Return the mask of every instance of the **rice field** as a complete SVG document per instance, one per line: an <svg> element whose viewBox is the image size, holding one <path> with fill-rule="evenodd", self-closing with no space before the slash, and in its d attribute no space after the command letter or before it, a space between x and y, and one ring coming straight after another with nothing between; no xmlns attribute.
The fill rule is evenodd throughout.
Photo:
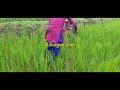
<svg viewBox="0 0 120 90"><path fill-rule="evenodd" d="M11 32L4 34L1 30L0 37L0 71L3 72L119 72L120 70L120 19L115 19L105 23L89 24L85 25L81 24L78 24L78 33L75 37L75 35L71 33L65 33L65 43L67 44L61 45L61 51L59 54L58 58L54 61L51 56L47 54L48 58L47 60L46 55L46 53L49 53L45 50L47 49L46 44L47 44L44 38L45 32L45 28L43 27L38 26L37 28L33 27L32 29L37 29L37 33L36 30L34 33L34 31L30 33L28 32L30 28L28 28L29 24L25 24L28 26L23 25L22 28L19 28L19 31L23 30L22 31L19 35L13 32L18 29L14 27L14 31L10 26L9 28L6 32L10 30ZM0 28L2 30L4 30L4 28Z"/></svg>

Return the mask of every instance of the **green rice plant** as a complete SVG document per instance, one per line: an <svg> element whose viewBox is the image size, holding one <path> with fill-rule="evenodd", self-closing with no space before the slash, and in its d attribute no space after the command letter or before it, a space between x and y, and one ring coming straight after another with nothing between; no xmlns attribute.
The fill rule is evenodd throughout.
<svg viewBox="0 0 120 90"><path fill-rule="evenodd" d="M45 28L43 27L39 27L39 28L34 24L29 23L25 24L24 23L20 29L19 27L20 33L18 34L13 31L12 30L16 28L16 26L13 28L12 26L6 25L4 29L3 30L8 33L3 35L3 33L0 34L0 71L3 72L119 72L120 70L119 64L120 64L119 59L120 61L120 19L116 19L108 22L106 22L102 25L101 23L93 24L89 24L84 27L84 25L79 23L78 28L78 33L79 34L75 35L72 33L65 33L65 44L61 45L61 50L58 57L57 57L55 61L47 50L47 43L45 39L44 38L45 32ZM46 56L50 56L47 59ZM8 32L9 28L11 31Z"/></svg>

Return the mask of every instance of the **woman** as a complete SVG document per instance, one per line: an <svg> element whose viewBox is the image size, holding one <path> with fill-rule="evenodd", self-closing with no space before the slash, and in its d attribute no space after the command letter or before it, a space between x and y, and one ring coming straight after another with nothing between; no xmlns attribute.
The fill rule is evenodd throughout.
<svg viewBox="0 0 120 90"><path fill-rule="evenodd" d="M71 24L73 24L74 28L73 33L76 34L77 32L77 27L74 20L71 18L48 18L49 23L48 26L45 36L45 38L48 44L48 49L52 54L55 58L58 54L60 50L60 46L59 45L57 46L53 45L55 46L51 46L54 44L63 44L64 42L64 24L67 19L70 23Z"/></svg>

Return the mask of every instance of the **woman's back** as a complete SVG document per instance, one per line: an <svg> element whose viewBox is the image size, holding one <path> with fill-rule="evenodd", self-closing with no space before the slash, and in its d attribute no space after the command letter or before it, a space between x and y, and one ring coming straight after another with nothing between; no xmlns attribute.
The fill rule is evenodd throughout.
<svg viewBox="0 0 120 90"><path fill-rule="evenodd" d="M66 19L67 18L49 18L48 21L49 21L48 30L63 30L63 26Z"/></svg>

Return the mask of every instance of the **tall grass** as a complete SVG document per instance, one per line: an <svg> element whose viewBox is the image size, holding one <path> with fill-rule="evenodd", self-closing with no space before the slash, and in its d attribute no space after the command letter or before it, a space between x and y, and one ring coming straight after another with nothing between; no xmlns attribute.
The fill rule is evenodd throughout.
<svg viewBox="0 0 120 90"><path fill-rule="evenodd" d="M75 44L75 46L71 46L71 47L67 45L61 46L61 51L56 61L52 59L48 60L46 60L45 56L45 52L47 48L46 46L46 42L44 38L45 31L44 28L40 28L38 33L34 33L30 36L29 37L26 33L27 30L22 30L24 31L21 36L18 36L12 33L9 33L9 35L0 37L0 71L9 72L14 72L12 71L19 72L25 72L23 71L32 72L60 72L110 72L116 72L120 71L120 65L119 67L120 61L120 20L118 19L103 24L99 24L87 25L84 28L84 25L79 25L78 28L78 35L76 36L71 33L66 33L65 36L65 43L68 44Z"/></svg>

